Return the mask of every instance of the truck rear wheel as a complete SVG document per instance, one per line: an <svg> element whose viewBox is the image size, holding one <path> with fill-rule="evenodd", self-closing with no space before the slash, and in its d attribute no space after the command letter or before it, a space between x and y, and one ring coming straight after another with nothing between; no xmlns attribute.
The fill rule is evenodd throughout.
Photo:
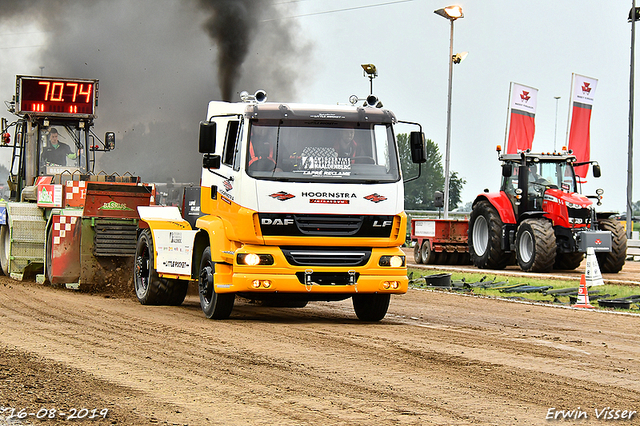
<svg viewBox="0 0 640 426"><path fill-rule="evenodd" d="M556 240L554 231L551 222L545 219L525 219L518 227L516 239L516 254L518 264L523 271L540 272L549 272L552 268L555 262L556 252Z"/></svg>
<svg viewBox="0 0 640 426"><path fill-rule="evenodd" d="M422 263L427 264L432 264L436 263L436 253L434 252L433 251L429 240L424 240L422 245L421 252Z"/></svg>
<svg viewBox="0 0 640 426"><path fill-rule="evenodd" d="M357 294L352 297L353 306L357 317L363 321L369 321L373 322L382 320L385 316L387 312L390 300L390 294Z"/></svg>
<svg viewBox="0 0 640 426"><path fill-rule="evenodd" d="M198 284L200 301L201 307L206 317L210 319L225 319L229 317L233 309L235 298L235 293L216 293L214 284L215 264L211 259L211 250L208 246L203 253L200 265L200 271Z"/></svg>
<svg viewBox="0 0 640 426"><path fill-rule="evenodd" d="M188 288L188 281L173 279L168 279L159 277L154 264L155 261L152 235L149 229L143 229L139 236L136 248L134 275L134 285L137 297L141 304L146 305L165 305L178 306L184 301Z"/></svg>
<svg viewBox="0 0 640 426"><path fill-rule="evenodd" d="M626 259L627 245L627 237L623 227L619 222L609 219L603 219L598 221L599 230L610 231L612 235L612 251L608 253L596 253L596 255L601 272L612 273L618 273L624 265Z"/></svg>
<svg viewBox="0 0 640 426"><path fill-rule="evenodd" d="M416 241L414 245L414 259L415 263L419 264L423 263L421 255L421 247L419 241Z"/></svg>
<svg viewBox="0 0 640 426"><path fill-rule="evenodd" d="M553 269L560 270L573 270L579 267L584 257L584 253L577 252L573 253L557 253Z"/></svg>
<svg viewBox="0 0 640 426"><path fill-rule="evenodd" d="M468 233L468 240L470 260L477 267L483 269L504 269L510 261L512 257L501 248L501 241L502 229L503 223L495 208L486 200L482 200L475 205L470 217Z"/></svg>

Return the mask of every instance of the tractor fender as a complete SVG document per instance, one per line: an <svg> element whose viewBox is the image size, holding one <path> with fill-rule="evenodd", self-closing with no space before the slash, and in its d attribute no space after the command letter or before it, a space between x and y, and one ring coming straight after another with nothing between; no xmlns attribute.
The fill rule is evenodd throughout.
<svg viewBox="0 0 640 426"><path fill-rule="evenodd" d="M240 244L230 240L226 232L227 227L221 217L210 215L206 215L197 219L196 225L200 230L196 240L197 249L195 251L194 255L199 256L206 247L205 240L208 240L208 244L211 248L211 261L218 263L233 263L235 251L239 248Z"/></svg>
<svg viewBox="0 0 640 426"><path fill-rule="evenodd" d="M496 209L501 219L504 224L513 224L517 223L511 202L506 194L502 191L497 193L486 193L478 195L473 204L474 208L479 201L486 200Z"/></svg>

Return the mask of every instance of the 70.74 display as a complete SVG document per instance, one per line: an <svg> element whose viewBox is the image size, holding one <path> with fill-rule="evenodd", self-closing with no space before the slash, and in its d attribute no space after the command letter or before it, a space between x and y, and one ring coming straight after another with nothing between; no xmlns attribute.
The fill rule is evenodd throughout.
<svg viewBox="0 0 640 426"><path fill-rule="evenodd" d="M32 114L42 114L56 116L63 116L67 114L93 116L97 96L97 80L73 79L58 79L45 77L39 78L35 77L19 76L17 91L19 113Z"/></svg>

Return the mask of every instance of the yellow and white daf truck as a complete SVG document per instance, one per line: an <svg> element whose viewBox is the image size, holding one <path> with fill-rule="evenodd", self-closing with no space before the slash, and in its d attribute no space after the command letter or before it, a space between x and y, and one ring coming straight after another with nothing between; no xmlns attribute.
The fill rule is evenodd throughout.
<svg viewBox="0 0 640 426"><path fill-rule="evenodd" d="M213 101L209 103L206 121L200 123L199 150L203 155L200 202L201 214L193 228L176 207L138 207L142 222L138 239L134 280L137 296L142 304L182 304L190 281L197 281L202 309L208 318L223 319L230 317L236 296L283 306L302 307L310 301L337 301L351 298L357 318L366 321L379 321L386 315L391 295L406 293L408 285L405 256L400 248L406 237L406 216L403 210L404 191L394 130L397 120L393 113L385 109L365 106L328 106L266 102L266 93L259 91L254 95L240 94L244 101L235 103ZM417 163L425 162L424 137L421 129L410 134L412 160Z"/></svg>

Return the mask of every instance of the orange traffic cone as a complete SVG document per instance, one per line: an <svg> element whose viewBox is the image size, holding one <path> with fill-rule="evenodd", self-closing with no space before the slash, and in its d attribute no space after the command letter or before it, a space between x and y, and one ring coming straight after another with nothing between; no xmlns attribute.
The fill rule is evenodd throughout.
<svg viewBox="0 0 640 426"><path fill-rule="evenodd" d="M588 293L588 288L587 290L585 275L582 273L578 295L576 303L571 307L578 308L596 308L590 304Z"/></svg>

